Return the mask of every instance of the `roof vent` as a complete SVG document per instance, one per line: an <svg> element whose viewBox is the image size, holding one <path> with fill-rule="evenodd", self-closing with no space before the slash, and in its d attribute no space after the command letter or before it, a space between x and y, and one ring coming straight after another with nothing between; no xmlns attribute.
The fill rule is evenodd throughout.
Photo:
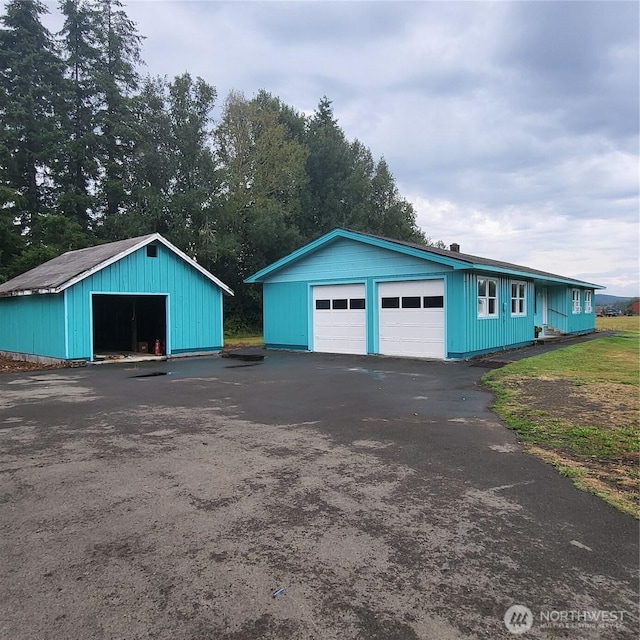
<svg viewBox="0 0 640 640"><path fill-rule="evenodd" d="M452 243L450 246L450 251L453 252L460 253L460 245L456 243Z"/></svg>

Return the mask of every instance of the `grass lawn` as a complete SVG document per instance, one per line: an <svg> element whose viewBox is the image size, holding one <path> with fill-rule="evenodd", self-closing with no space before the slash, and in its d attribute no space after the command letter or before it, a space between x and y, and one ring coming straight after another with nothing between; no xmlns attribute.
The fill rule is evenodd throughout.
<svg viewBox="0 0 640 640"><path fill-rule="evenodd" d="M579 488L593 492L618 508L639 518L640 393L640 317L597 318L597 329L614 330L616 334L558 350L510 364L485 375L484 380L496 394L494 409L531 452L554 465L560 472L571 478Z"/></svg>
<svg viewBox="0 0 640 640"><path fill-rule="evenodd" d="M237 333L232 335L225 334L224 339L224 349L233 348L237 348L245 346L264 346L263 334L245 333Z"/></svg>

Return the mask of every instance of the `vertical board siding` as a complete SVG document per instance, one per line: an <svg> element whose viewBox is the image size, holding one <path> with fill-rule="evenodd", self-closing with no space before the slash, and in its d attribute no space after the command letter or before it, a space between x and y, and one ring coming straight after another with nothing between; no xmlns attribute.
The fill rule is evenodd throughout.
<svg viewBox="0 0 640 640"><path fill-rule="evenodd" d="M48 294L13 297L0 299L0 350L64 359L67 357L65 348L64 301L64 294Z"/></svg>
<svg viewBox="0 0 640 640"><path fill-rule="evenodd" d="M377 278L382 276L386 278L401 277L414 278L426 275L451 272L452 268L444 265L366 244L354 242L346 239L340 239L282 269L267 280L271 283L301 281L331 281L361 279L369 277Z"/></svg>
<svg viewBox="0 0 640 640"><path fill-rule="evenodd" d="M306 282L294 282L292 283L265 283L263 287L264 311L264 341L266 345L274 347L285 347L303 349L308 349L309 341L309 289Z"/></svg>
<svg viewBox="0 0 640 640"><path fill-rule="evenodd" d="M501 277L495 274L457 273L450 279L447 324L449 329L448 352L449 357L466 357L479 353L505 349L511 346L532 342L534 338L534 284L521 279L513 279L509 277ZM479 317L477 307L477 286L478 278L487 278L497 281L497 305L498 313L496 317ZM521 316L511 315L511 282L526 282L525 314Z"/></svg>
<svg viewBox="0 0 640 640"><path fill-rule="evenodd" d="M167 314L168 346L172 353L219 349L223 346L222 307L222 292L220 288L162 245L158 245L157 258L146 257L146 246L76 284L68 290L69 358L92 358L91 293L167 295L169 303Z"/></svg>

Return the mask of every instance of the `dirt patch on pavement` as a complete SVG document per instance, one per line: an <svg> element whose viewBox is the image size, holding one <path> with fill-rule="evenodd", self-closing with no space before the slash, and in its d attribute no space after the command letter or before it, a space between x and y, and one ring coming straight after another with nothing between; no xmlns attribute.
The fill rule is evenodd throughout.
<svg viewBox="0 0 640 640"><path fill-rule="evenodd" d="M0 373L11 373L53 369L61 368L65 366L64 364L46 364L29 362L20 360L16 360L0 355Z"/></svg>

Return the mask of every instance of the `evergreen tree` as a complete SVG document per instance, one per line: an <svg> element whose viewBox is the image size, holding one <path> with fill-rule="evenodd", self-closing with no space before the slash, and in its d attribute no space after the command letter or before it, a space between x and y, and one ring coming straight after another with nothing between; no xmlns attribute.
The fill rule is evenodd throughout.
<svg viewBox="0 0 640 640"><path fill-rule="evenodd" d="M95 25L96 45L100 53L95 72L95 82L100 101L94 125L98 134L97 142L98 148L97 156L102 174L98 189L99 203L99 214L108 220L123 212L127 197L125 168L131 165L133 158L135 135L131 100L138 86L137 65L141 63L140 52L141 39L134 24L128 17L119 0L94 0L96 21Z"/></svg>
<svg viewBox="0 0 640 640"><path fill-rule="evenodd" d="M47 12L46 6L37 0L12 0L6 6L6 13L0 20L3 26L0 30L0 112L3 116L0 131L0 185L6 187L5 197L11 200L5 206L10 206L23 231L29 234L30 242L41 240L40 217L50 212L52 203L51 169L56 162L61 138L59 116L57 108L62 90L62 63L56 52L51 36L41 23L40 16Z"/></svg>
<svg viewBox="0 0 640 640"><path fill-rule="evenodd" d="M64 26L60 34L66 70L65 94L66 104L63 120L65 139L58 177L59 185L58 208L65 215L75 220L82 229L89 230L94 206L93 191L99 179L98 152L96 130L96 121L99 98L96 78L100 53L97 47L96 28L96 11L84 0L61 0L60 8L65 18Z"/></svg>

